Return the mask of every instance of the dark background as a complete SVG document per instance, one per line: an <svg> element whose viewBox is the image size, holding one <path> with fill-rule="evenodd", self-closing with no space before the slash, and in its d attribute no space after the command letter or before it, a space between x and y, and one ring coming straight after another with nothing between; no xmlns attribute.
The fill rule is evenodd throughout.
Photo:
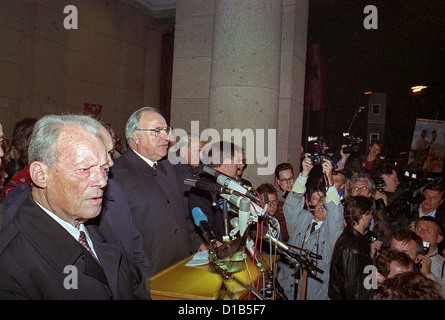
<svg viewBox="0 0 445 320"><path fill-rule="evenodd" d="M386 123L384 144L386 156L392 158L406 158L411 144L416 118L445 120L444 93L445 51L445 0L422 0L418 1L396 0L367 0L309 0L308 47L312 43L320 43L325 72L325 90L323 111L319 112L310 112L305 114L309 135L320 135L326 138L332 150L340 147L342 135L348 128L358 107L368 105L368 96L363 93L367 90L387 93ZM366 30L362 23L368 14L362 13L366 5L374 5L378 11L378 30ZM351 132L366 141L367 107L355 120ZM420 94L414 95L410 88L415 85L425 85L429 87ZM366 145L362 144L362 153L368 150Z"/></svg>

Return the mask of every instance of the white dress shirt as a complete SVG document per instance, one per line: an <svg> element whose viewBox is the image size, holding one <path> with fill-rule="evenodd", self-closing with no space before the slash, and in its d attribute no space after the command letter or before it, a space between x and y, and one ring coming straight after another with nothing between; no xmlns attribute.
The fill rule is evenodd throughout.
<svg viewBox="0 0 445 320"><path fill-rule="evenodd" d="M81 230L85 233L88 244L92 250L96 259L99 261L98 257L94 249L93 243L92 242L89 236L89 234L83 223L80 224L78 229L70 223L67 222L63 220L55 214L51 212L34 200L39 207L60 225L77 241L78 241L80 234Z"/></svg>

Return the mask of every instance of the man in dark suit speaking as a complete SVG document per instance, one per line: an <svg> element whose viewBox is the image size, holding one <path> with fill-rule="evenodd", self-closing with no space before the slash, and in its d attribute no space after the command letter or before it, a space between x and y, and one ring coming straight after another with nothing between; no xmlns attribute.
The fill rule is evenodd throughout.
<svg viewBox="0 0 445 320"><path fill-rule="evenodd" d="M161 160L167 155L171 130L167 125L164 118L156 108L144 107L133 113L127 122L125 132L129 147L123 155L117 159L111 171L110 178L118 184L125 194L132 214L134 223L141 233L144 250L150 259L150 271L152 275L185 258L198 249L200 240L190 219L189 212L184 206L181 191L176 178L173 166L168 160Z"/></svg>
<svg viewBox="0 0 445 320"><path fill-rule="evenodd" d="M48 115L38 121L34 128L29 147L30 174L33 184L31 192L21 204L13 219L0 233L0 299L143 299L148 298L143 277L132 257L127 253L108 224L94 225L92 221L101 212L104 189L107 184L107 176L109 165L106 149L100 135L98 122L87 116L66 115L62 116Z"/></svg>

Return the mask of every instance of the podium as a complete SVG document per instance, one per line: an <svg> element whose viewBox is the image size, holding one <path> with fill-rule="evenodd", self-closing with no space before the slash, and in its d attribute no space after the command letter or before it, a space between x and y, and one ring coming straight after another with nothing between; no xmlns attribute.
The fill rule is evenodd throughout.
<svg viewBox="0 0 445 320"><path fill-rule="evenodd" d="M198 266L185 266L192 259L194 255L185 259L160 272L152 277L150 286L151 290L151 298L154 300L213 300L217 298L223 283L222 276L218 273L212 271L212 266L209 264ZM248 285L256 286L258 278L261 274L258 267L252 264L252 258L248 256L244 260L236 263L244 264L242 270L232 274L239 280ZM234 280L225 282L238 300L246 300L249 296L249 291ZM226 299L230 299L226 292L221 292L219 298ZM269 265L270 255L263 255L265 260ZM262 284L262 279L260 279L260 287ZM251 295L252 299L255 296Z"/></svg>

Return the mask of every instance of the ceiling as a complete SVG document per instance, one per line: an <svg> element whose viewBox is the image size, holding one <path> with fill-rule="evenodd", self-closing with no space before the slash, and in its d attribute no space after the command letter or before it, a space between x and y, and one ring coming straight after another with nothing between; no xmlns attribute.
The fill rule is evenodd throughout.
<svg viewBox="0 0 445 320"><path fill-rule="evenodd" d="M166 10L171 11L169 10L174 10L176 6L176 0L134 0L137 2L141 4L151 10L155 12L163 11Z"/></svg>

